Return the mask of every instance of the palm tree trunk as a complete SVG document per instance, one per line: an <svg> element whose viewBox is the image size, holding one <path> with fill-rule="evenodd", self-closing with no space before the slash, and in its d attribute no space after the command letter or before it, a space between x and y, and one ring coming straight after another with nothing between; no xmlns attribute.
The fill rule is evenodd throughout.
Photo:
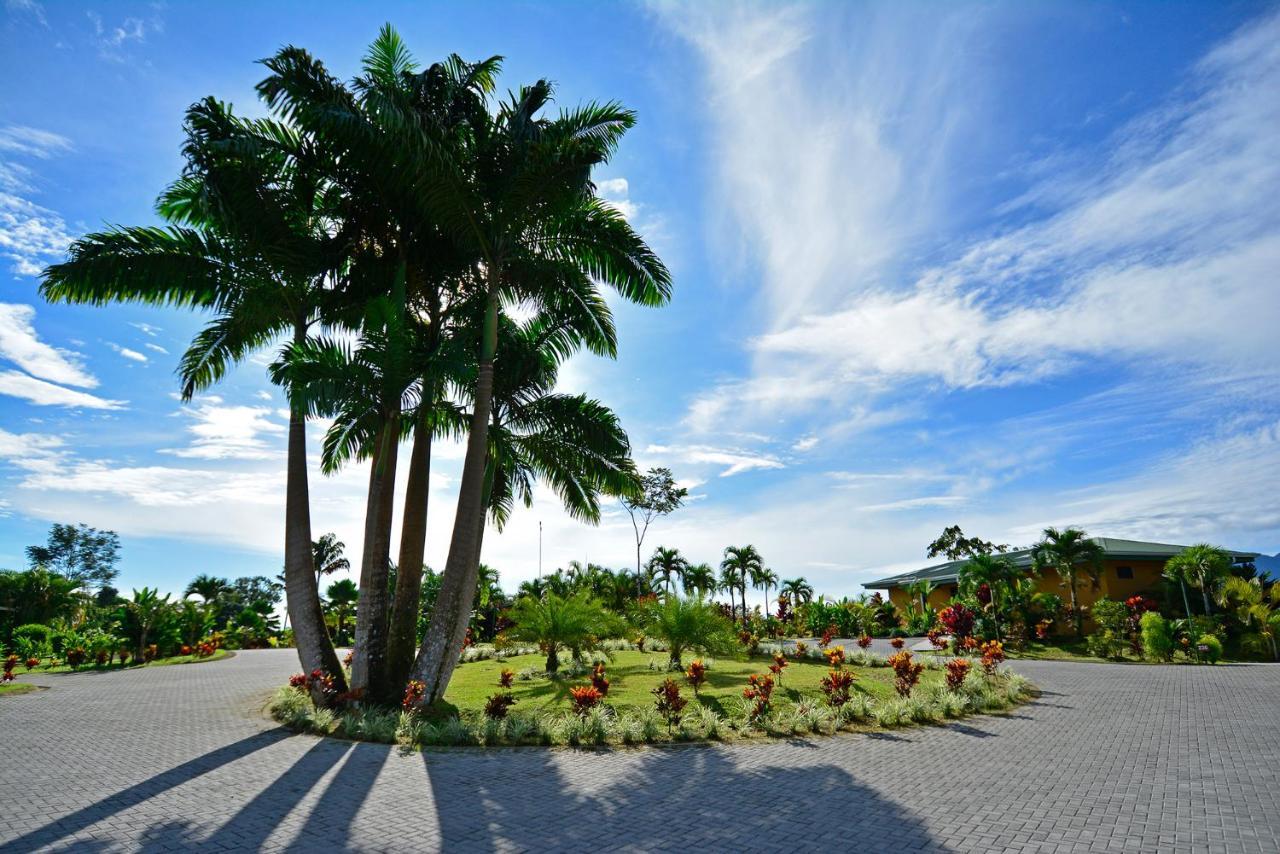
<svg viewBox="0 0 1280 854"><path fill-rule="evenodd" d="M407 682L417 643L417 629L429 504L429 484L433 435L432 428L420 417L415 426L405 496L396 584L387 643L387 669L389 686L398 690Z"/></svg>
<svg viewBox="0 0 1280 854"><path fill-rule="evenodd" d="M1179 582L1184 602L1184 608L1187 619L1190 620L1191 616L1185 581L1180 578Z"/></svg>
<svg viewBox="0 0 1280 854"><path fill-rule="evenodd" d="M1206 617L1211 614L1211 608L1209 595L1207 591L1207 579L1202 582L1201 588Z"/></svg>
<svg viewBox="0 0 1280 854"><path fill-rule="evenodd" d="M387 657L388 625L388 580L392 515L400 426L399 413L394 411L387 417L378 437L372 458L367 500L351 682L351 690L375 702L390 702L399 699L388 682Z"/></svg>
<svg viewBox="0 0 1280 854"><path fill-rule="evenodd" d="M285 572L286 606L303 672L308 674L318 669L332 677L338 693L346 692L346 678L326 626L319 594L318 580L314 573L314 559L309 508L309 488L306 455L305 418L293 412L290 417L288 442L285 523ZM330 702L318 688L311 694L314 701L321 704ZM295 330L294 341L299 342L305 337L305 327L300 326Z"/></svg>
<svg viewBox="0 0 1280 854"><path fill-rule="evenodd" d="M1083 637L1082 618L1078 604L1076 585L1076 578L1073 573L1070 577L1070 594L1076 631L1077 640Z"/></svg>
<svg viewBox="0 0 1280 854"><path fill-rule="evenodd" d="M495 271L488 296L471 422L450 549L427 634L414 663L412 676L425 684L423 704L430 704L442 697L457 661L466 630L477 584L478 564L476 533L485 513L484 490L493 387L494 358L497 342L498 307Z"/></svg>

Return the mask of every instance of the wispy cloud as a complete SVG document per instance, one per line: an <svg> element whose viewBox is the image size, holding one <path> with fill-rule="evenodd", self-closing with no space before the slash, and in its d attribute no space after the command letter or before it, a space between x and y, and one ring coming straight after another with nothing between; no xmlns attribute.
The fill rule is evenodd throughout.
<svg viewBox="0 0 1280 854"><path fill-rule="evenodd" d="M123 408L125 402L101 398L91 394L62 387L14 370L0 370L0 394L24 399L36 405L111 410Z"/></svg>
<svg viewBox="0 0 1280 854"><path fill-rule="evenodd" d="M226 406L206 401L192 408L181 410L181 414L192 419L193 423L187 429L195 437L187 448L165 449L159 452L183 458L218 459L265 459L279 455L280 449L269 444L264 440L263 436L277 436L285 433L286 427L272 417L276 414L268 407L240 406Z"/></svg>
<svg viewBox="0 0 1280 854"><path fill-rule="evenodd" d="M148 362L147 356L140 352L120 345L113 342L107 342L109 347L121 356L129 360L144 363Z"/></svg>
<svg viewBox="0 0 1280 854"><path fill-rule="evenodd" d="M79 353L55 347L40 340L33 324L36 314L35 308L29 305L0 303L0 357L10 361L35 377L57 383L88 388L95 388L99 381L83 367L83 358Z"/></svg>
<svg viewBox="0 0 1280 854"><path fill-rule="evenodd" d="M701 445L648 445L644 451L645 455L664 459L677 460L696 465L707 465L721 468L719 477L727 477L758 469L780 469L785 467L785 463L774 455L739 449L730 449Z"/></svg>

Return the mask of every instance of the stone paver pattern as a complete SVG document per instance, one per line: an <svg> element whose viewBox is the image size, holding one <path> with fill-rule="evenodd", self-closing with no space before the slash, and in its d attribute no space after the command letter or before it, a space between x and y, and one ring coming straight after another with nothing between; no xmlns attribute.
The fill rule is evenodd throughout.
<svg viewBox="0 0 1280 854"><path fill-rule="evenodd" d="M448 850L453 851L741 851L1280 852L1280 666L1163 667L1036 662L1013 665L1041 686L1043 696L1007 715L877 734L755 742L741 745L590 751L535 749L413 751L290 734L263 717L266 696L299 666L292 650L244 652L218 662L101 674L48 675L30 679L50 689L0 699L0 851Z"/></svg>

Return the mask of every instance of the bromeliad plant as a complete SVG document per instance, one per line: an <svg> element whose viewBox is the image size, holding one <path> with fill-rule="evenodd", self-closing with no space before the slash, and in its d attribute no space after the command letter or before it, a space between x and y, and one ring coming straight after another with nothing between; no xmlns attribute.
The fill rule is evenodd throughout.
<svg viewBox="0 0 1280 854"><path fill-rule="evenodd" d="M911 653L907 651L902 651L888 657L888 664L895 672L895 688L898 694L904 698L910 697L912 691L917 684L924 669L924 665L913 661Z"/></svg>

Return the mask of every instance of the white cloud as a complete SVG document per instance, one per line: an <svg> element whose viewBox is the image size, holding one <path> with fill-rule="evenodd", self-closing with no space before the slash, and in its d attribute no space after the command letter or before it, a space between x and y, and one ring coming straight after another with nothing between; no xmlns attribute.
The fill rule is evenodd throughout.
<svg viewBox="0 0 1280 854"><path fill-rule="evenodd" d="M224 406L206 401L191 408L180 411L195 421L188 429L195 437L187 448L165 449L159 452L185 458L213 459L266 459L280 456L282 449L263 440L262 436L277 436L286 432L286 426L272 419L273 412L270 407Z"/></svg>
<svg viewBox="0 0 1280 854"><path fill-rule="evenodd" d="M71 150L71 143L69 139L57 133L21 125L7 125L0 128L0 152L30 156L46 160L55 154Z"/></svg>
<svg viewBox="0 0 1280 854"><path fill-rule="evenodd" d="M108 346L124 358L134 361L146 363L148 359L145 355L137 351L122 346L112 342L107 342Z"/></svg>
<svg viewBox="0 0 1280 854"><path fill-rule="evenodd" d="M0 357L7 359L34 376L57 383L88 388L97 387L98 381L84 369L81 355L71 351L54 347L40 340L33 324L36 313L34 307L28 305L0 303Z"/></svg>
<svg viewBox="0 0 1280 854"><path fill-rule="evenodd" d="M42 4L34 0L5 0L5 7L11 12L30 15L42 26L47 28L49 25Z"/></svg>
<svg viewBox="0 0 1280 854"><path fill-rule="evenodd" d="M773 455L736 449L725 449L702 445L678 445L672 446L650 445L644 449L644 454L666 459L675 459L689 463L723 467L719 474L720 478L758 469L780 469L785 467L784 463Z"/></svg>
<svg viewBox="0 0 1280 854"><path fill-rule="evenodd" d="M270 393L264 390L260 390L254 395L259 399L266 401L272 400L272 397ZM286 418L287 416L287 409L286 411Z"/></svg>
<svg viewBox="0 0 1280 854"><path fill-rule="evenodd" d="M162 346L148 342L143 345L146 348L159 353L167 355L169 351Z"/></svg>
<svg viewBox="0 0 1280 854"><path fill-rule="evenodd" d="M20 275L38 276L46 263L62 257L73 238L67 229L65 221L56 213L8 192L0 192L0 254L14 262L11 269Z"/></svg>
<svg viewBox="0 0 1280 854"><path fill-rule="evenodd" d="M141 331L150 337L154 337L164 329L145 322L130 322L129 325Z"/></svg>
<svg viewBox="0 0 1280 854"><path fill-rule="evenodd" d="M87 393L69 389L40 380L18 371L0 371L0 395L7 395L24 399L36 405L50 405L80 408L111 410L123 408L125 401L104 399Z"/></svg>

